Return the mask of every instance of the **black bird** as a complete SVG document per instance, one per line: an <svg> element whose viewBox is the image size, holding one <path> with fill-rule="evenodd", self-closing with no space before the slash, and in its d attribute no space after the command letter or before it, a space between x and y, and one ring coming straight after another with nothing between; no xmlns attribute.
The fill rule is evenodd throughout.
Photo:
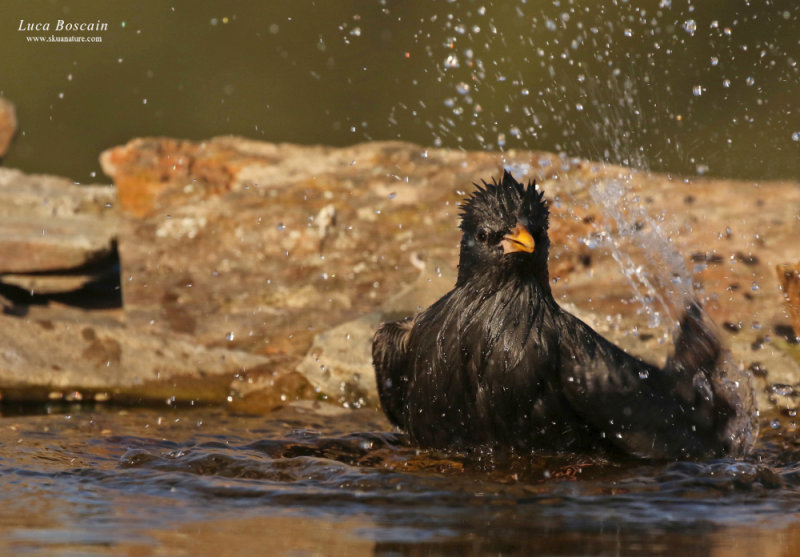
<svg viewBox="0 0 800 557"><path fill-rule="evenodd" d="M642 458L704 458L723 455L740 456L748 452L756 435L754 397L750 384L737 383L719 339L703 318L703 312L697 301L688 303L674 342L674 351L662 369L628 354L574 316L560 308L550 292L548 268L548 204L533 183L525 187L505 171L501 182L484 183L467 199L462 211L460 257L457 282L451 291L415 317L381 325L373 341L373 360L382 407L392 423L408 432L412 443L425 447L457 449L502 446L518 449L564 452L619 451Z"/></svg>

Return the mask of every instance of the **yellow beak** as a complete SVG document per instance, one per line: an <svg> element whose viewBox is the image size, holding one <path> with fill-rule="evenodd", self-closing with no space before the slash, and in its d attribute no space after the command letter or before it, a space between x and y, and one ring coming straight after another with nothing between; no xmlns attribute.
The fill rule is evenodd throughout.
<svg viewBox="0 0 800 557"><path fill-rule="evenodd" d="M505 236L501 242L504 254L519 252L533 253L535 246L535 242L526 227L519 223Z"/></svg>

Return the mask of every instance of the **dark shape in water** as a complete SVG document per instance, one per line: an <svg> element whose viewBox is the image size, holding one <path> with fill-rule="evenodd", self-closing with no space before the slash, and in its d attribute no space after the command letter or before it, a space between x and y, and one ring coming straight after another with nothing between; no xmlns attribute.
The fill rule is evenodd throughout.
<svg viewBox="0 0 800 557"><path fill-rule="evenodd" d="M725 455L740 456L748 452L756 437L755 396L748 382L738 380L718 337L705 322L698 302L688 302L674 344L674 351L663 370L626 353L577 318L561 309L551 294L547 264L549 244L547 203L532 183L525 188L506 172L500 183L485 184L470 196L462 211L462 237L458 278L454 289L416 317L382 325L375 335L373 357L381 403L390 421L408 432L412 442L424 446L442 448L509 446L524 450L587 451L613 448L641 458L696 459Z"/></svg>

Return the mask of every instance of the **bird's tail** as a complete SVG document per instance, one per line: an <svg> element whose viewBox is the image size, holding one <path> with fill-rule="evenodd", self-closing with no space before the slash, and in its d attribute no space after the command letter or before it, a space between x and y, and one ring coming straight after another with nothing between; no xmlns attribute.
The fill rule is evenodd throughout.
<svg viewBox="0 0 800 557"><path fill-rule="evenodd" d="M745 454L753 444L757 435L756 404L751 375L733 362L729 352L725 348L715 327L709 320L699 302L692 300L687 305L674 341L674 352L667 362L667 371L673 374L679 395L695 408L695 418L701 427L715 430L719 440L729 454L733 456Z"/></svg>
<svg viewBox="0 0 800 557"><path fill-rule="evenodd" d="M674 352L666 366L679 374L698 370L713 370L718 362L723 349L719 336L707 323L704 318L705 312L697 301L692 301L687 306L679 325L678 333L674 341Z"/></svg>

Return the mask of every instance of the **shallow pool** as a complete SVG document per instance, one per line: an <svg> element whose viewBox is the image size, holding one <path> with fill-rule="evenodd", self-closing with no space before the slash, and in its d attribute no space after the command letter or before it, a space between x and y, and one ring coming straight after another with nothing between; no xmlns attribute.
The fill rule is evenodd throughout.
<svg viewBox="0 0 800 557"><path fill-rule="evenodd" d="M767 428L755 454L745 461L718 460L702 463L647 463L590 457L498 454L446 454L410 449L376 410L345 411L312 403L298 403L266 418L233 416L220 409L43 408L50 414L7 415L0 420L0 469L3 485L0 513L0 553L34 555L231 555L248 553L306 555L548 554L617 555L636 553L652 555L790 555L800 544L800 446L788 432Z"/></svg>

